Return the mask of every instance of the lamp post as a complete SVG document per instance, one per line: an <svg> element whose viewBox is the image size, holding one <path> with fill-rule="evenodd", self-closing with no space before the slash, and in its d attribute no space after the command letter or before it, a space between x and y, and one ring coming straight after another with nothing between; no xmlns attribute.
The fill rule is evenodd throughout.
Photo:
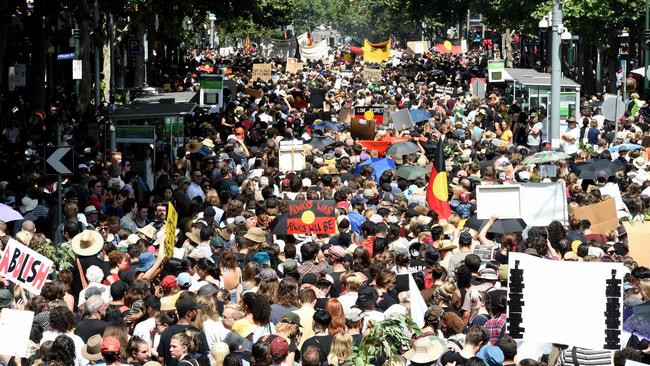
<svg viewBox="0 0 650 366"><path fill-rule="evenodd" d="M559 148L560 140L560 104L561 82L561 62L560 58L561 34L563 32L562 21L562 5L561 0L553 0L552 19L552 48L551 93L550 120L549 118L551 144L553 148Z"/></svg>

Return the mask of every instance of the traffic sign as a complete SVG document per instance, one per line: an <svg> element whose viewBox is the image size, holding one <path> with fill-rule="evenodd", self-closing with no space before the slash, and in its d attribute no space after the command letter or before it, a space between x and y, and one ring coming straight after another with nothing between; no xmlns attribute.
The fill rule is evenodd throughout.
<svg viewBox="0 0 650 366"><path fill-rule="evenodd" d="M71 60L75 58L75 53L66 53L64 54L58 54L57 56L57 60L61 61L62 60Z"/></svg>
<svg viewBox="0 0 650 366"><path fill-rule="evenodd" d="M140 52L140 44L138 39L132 38L130 38L128 43L129 55L135 57L135 56L139 56Z"/></svg>
<svg viewBox="0 0 650 366"><path fill-rule="evenodd" d="M44 153L45 163L45 175L72 175L74 170L74 150L70 147L45 147Z"/></svg>

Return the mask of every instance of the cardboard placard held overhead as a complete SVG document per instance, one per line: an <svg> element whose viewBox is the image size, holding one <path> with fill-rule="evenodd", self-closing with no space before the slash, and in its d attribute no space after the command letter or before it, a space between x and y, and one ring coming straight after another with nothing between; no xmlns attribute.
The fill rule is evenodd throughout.
<svg viewBox="0 0 650 366"><path fill-rule="evenodd" d="M347 124L350 124L351 120L354 116L354 110L350 108L341 108L339 112L339 122Z"/></svg>
<svg viewBox="0 0 650 366"><path fill-rule="evenodd" d="M379 105L377 106L355 106L354 108L355 118L359 119L370 120L375 120L376 124L383 124L384 117L384 113L385 109L384 106Z"/></svg>
<svg viewBox="0 0 650 366"><path fill-rule="evenodd" d="M420 54L424 54L429 48L429 42L427 41L411 41L407 42L407 51L408 53L417 55Z"/></svg>
<svg viewBox="0 0 650 366"><path fill-rule="evenodd" d="M362 73L362 77L364 81L369 82L377 82L381 81L382 77L382 73L381 69L379 69L365 68Z"/></svg>
<svg viewBox="0 0 650 366"><path fill-rule="evenodd" d="M476 192L477 210L477 218L481 220L490 218L494 215L500 219L510 219L521 218L522 214L521 209L521 187L518 185L485 185L483 186L477 186Z"/></svg>
<svg viewBox="0 0 650 366"><path fill-rule="evenodd" d="M298 60L294 58L290 58L288 59L287 60L286 69L286 73L289 74L295 74L302 70L303 68L303 63L299 62L298 61Z"/></svg>
<svg viewBox="0 0 650 366"><path fill-rule="evenodd" d="M53 267L53 261L15 240L10 238L6 245L0 261L0 276L1 276L16 284L21 286L26 290L36 295L40 294L42 288L46 281L49 274Z"/></svg>
<svg viewBox="0 0 650 366"><path fill-rule="evenodd" d="M176 230L178 218L178 214L171 202L169 201L167 211L167 217L165 225L165 237L164 246L165 254L168 259L173 257L173 255L176 239Z"/></svg>
<svg viewBox="0 0 650 366"><path fill-rule="evenodd" d="M279 150L279 168L281 172L298 171L304 170L305 165L305 154L302 140L294 140L286 141L280 141Z"/></svg>
<svg viewBox="0 0 650 366"><path fill-rule="evenodd" d="M412 128L414 125L411 119L410 113L409 113L408 109L403 109L390 113L390 117L392 121L395 130L400 131L406 129Z"/></svg>
<svg viewBox="0 0 650 366"><path fill-rule="evenodd" d="M510 252L508 259L509 276L508 281L508 313L507 334L518 340L534 342L555 343L597 350L605 349L618 350L625 345L622 339L623 289L623 278L628 271L622 263L556 261L540 258L522 253ZM581 311L566 311L566 304L572 304L573 308ZM552 284L553 294L549 295L548 288Z"/></svg>
<svg viewBox="0 0 650 366"><path fill-rule="evenodd" d="M650 222L635 222L631 224L625 221L624 226L627 232L629 251L629 255L641 266L650 267L650 244L647 239L650 234Z"/></svg>
<svg viewBox="0 0 650 366"><path fill-rule="evenodd" d="M15 356L23 358L28 356L29 338L33 322L34 314L32 311L19 310L4 308L0 314L0 354L8 356Z"/></svg>
<svg viewBox="0 0 650 366"><path fill-rule="evenodd" d="M253 64L251 81L254 82L259 79L265 82L269 82L272 78L272 64L264 64L258 63L260 64Z"/></svg>
<svg viewBox="0 0 650 366"><path fill-rule="evenodd" d="M351 137L362 140L374 140L375 134L375 120L360 120L356 118L351 119L350 129Z"/></svg>
<svg viewBox="0 0 650 366"><path fill-rule="evenodd" d="M591 223L591 231L596 234L601 234L606 235L608 231L617 229L619 224L616 209L615 201L612 197L605 200L591 205L574 208L573 214L577 219L584 220L589 220Z"/></svg>
<svg viewBox="0 0 650 366"><path fill-rule="evenodd" d="M307 201L290 201L288 207L287 230L287 234L334 234L336 231L336 202L333 200L309 200Z"/></svg>

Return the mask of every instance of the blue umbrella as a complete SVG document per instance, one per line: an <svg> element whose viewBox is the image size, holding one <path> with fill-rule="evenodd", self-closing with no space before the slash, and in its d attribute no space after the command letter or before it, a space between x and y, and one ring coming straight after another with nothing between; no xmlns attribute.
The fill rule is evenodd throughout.
<svg viewBox="0 0 650 366"><path fill-rule="evenodd" d="M370 166L373 170L373 175L374 179L378 182L380 177L383 173L385 171L389 169L396 169L395 164L392 159L388 158L371 158L359 164L354 170L354 175L360 175L361 169L365 166Z"/></svg>
<svg viewBox="0 0 650 366"><path fill-rule="evenodd" d="M352 211L348 216L351 225L351 229L360 236L362 233L361 226L366 220L366 218L362 215L355 211Z"/></svg>
<svg viewBox="0 0 650 366"><path fill-rule="evenodd" d="M323 131L328 127L332 129L333 130L340 131L345 127L340 123L332 121L321 121L313 124L312 128L314 131L318 130L322 130Z"/></svg>
<svg viewBox="0 0 650 366"><path fill-rule="evenodd" d="M615 145L609 148L608 147L608 151L613 152L618 152L621 147L623 147L630 151L633 150L641 149L644 148L640 145L629 143L622 143L624 144Z"/></svg>
<svg viewBox="0 0 650 366"><path fill-rule="evenodd" d="M410 108L409 113L413 122L419 122L428 120L431 116L431 115L427 110L423 109L411 109Z"/></svg>

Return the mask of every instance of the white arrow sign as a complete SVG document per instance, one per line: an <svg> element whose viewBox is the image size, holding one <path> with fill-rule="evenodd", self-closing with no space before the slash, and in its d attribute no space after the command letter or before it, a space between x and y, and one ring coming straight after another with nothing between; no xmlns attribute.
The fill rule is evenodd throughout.
<svg viewBox="0 0 650 366"><path fill-rule="evenodd" d="M60 160L72 149L68 147L62 147L54 151L51 156L47 158L46 162L56 171L60 174L73 174Z"/></svg>

